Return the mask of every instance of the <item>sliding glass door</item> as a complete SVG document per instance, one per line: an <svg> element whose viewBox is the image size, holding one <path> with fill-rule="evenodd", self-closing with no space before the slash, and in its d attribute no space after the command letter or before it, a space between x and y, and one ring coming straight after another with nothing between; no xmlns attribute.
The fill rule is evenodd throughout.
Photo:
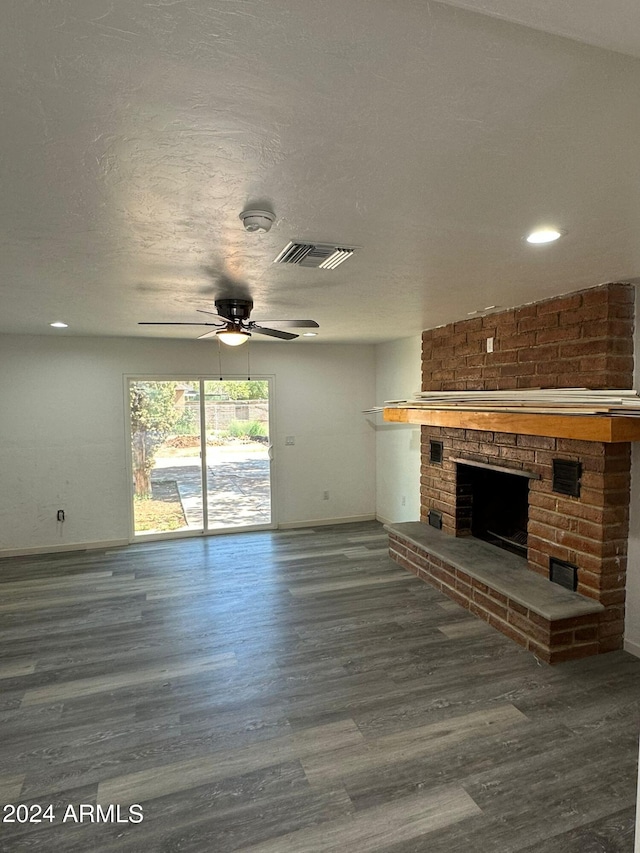
<svg viewBox="0 0 640 853"><path fill-rule="evenodd" d="M272 516L271 507L271 453L269 419L269 380L235 380L218 382L209 380L204 382L204 416L206 439L206 481L208 530L270 525Z"/></svg>
<svg viewBox="0 0 640 853"><path fill-rule="evenodd" d="M128 382L131 448L133 531L135 537L182 535L239 529L265 528L272 525L270 417L270 383L268 379L216 381L199 377L194 379L132 379Z"/></svg>

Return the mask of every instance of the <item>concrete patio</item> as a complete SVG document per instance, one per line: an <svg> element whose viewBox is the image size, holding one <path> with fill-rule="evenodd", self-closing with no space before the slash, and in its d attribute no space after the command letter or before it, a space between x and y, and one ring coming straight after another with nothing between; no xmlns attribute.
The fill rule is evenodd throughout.
<svg viewBox="0 0 640 853"><path fill-rule="evenodd" d="M267 448L263 446L231 447L207 447L208 529L270 524L271 519L270 466ZM202 470L199 456L156 457L156 465L152 473L152 483L175 482L183 508L188 528L199 529L203 528Z"/></svg>

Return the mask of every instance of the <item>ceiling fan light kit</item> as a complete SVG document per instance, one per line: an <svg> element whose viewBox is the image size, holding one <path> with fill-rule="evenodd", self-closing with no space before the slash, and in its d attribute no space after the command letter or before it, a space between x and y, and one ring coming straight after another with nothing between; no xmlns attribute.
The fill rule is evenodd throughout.
<svg viewBox="0 0 640 853"><path fill-rule="evenodd" d="M271 229L272 225L275 220L275 215L270 211L258 209L248 209L241 212L239 216L243 223L245 230L249 232L267 232Z"/></svg>
<svg viewBox="0 0 640 853"><path fill-rule="evenodd" d="M229 323L225 328L220 330L215 333L219 340L226 345L235 347L243 344L247 342L252 335L248 332L243 330L233 323Z"/></svg>

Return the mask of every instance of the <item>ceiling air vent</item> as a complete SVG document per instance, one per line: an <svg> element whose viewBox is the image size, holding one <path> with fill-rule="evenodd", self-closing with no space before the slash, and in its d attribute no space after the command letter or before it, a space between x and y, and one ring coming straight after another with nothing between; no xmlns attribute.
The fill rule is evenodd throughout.
<svg viewBox="0 0 640 853"><path fill-rule="evenodd" d="M334 269L351 256L354 252L354 248L338 247L327 244L314 243L290 242L274 260L274 263L283 264L292 264L311 268Z"/></svg>

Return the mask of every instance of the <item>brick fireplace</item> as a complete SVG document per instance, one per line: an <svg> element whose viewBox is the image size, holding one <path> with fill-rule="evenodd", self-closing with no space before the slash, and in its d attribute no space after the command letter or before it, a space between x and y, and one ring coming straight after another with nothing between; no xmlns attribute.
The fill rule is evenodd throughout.
<svg viewBox="0 0 640 853"><path fill-rule="evenodd" d="M428 535L426 543L414 527L404 537L400 525L390 527L390 554L396 560L549 663L622 648L623 638L630 481L630 444L579 440L548 435L533 435L481 429L423 426L421 460L421 523ZM634 288L624 284L612 284L423 332L423 390L494 390L539 387L631 388L633 383L633 334ZM499 584L492 588L490 577L473 572L473 555L468 568L437 550L440 539L446 545L447 535L467 540L482 539L483 557L504 548L512 558L549 585L539 592L551 604L540 607ZM565 584L557 595L568 607L573 599L576 610L553 609L553 598L559 588L550 578ZM486 352L486 338L493 338L493 352Z"/></svg>

